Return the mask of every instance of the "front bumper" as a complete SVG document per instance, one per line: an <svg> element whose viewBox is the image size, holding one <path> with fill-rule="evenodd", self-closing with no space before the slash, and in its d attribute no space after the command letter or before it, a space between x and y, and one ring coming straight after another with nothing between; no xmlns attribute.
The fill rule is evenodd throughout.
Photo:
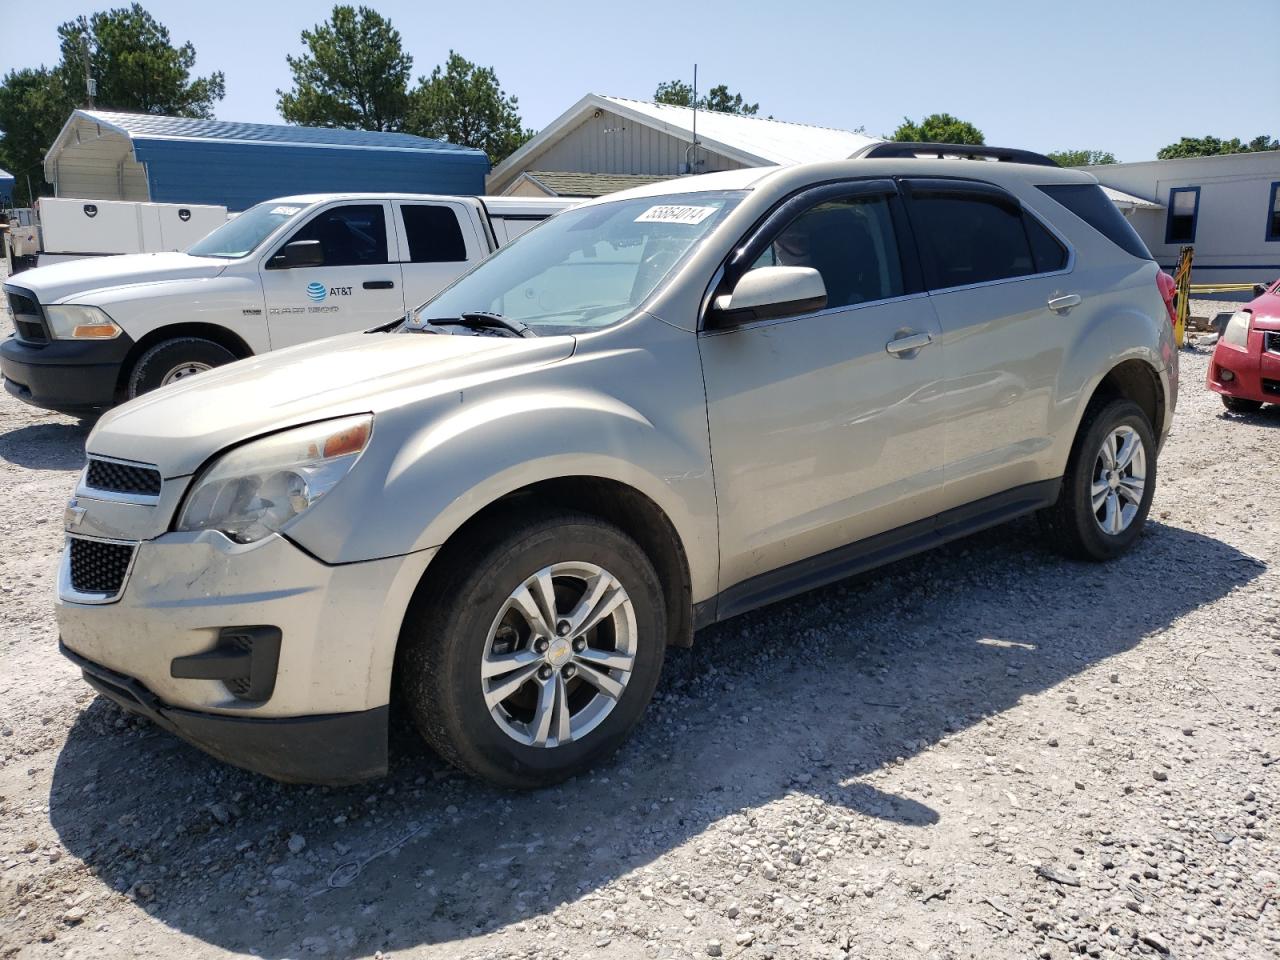
<svg viewBox="0 0 1280 960"><path fill-rule="evenodd" d="M1280 354L1263 348L1266 331L1254 329L1250 334L1247 346L1242 348L1220 341L1215 348L1207 376L1207 386L1212 391L1237 398L1264 403L1280 404ZM1230 372L1230 380L1224 377L1225 372Z"/></svg>
<svg viewBox="0 0 1280 960"><path fill-rule="evenodd" d="M87 599L72 587L65 558L60 575L56 613L63 651L80 665L95 688L223 760L282 779L334 783L376 775L385 768L385 725L397 639L408 604L434 551L340 565L327 565L276 534L249 546L234 543L215 531L171 532L137 544L118 598ZM269 677L254 675L251 686L270 692L256 699L210 663L227 653L227 635L267 628L278 636L278 656L270 657ZM101 507L89 503L90 520ZM370 737L381 745L370 753Z"/></svg>
<svg viewBox="0 0 1280 960"><path fill-rule="evenodd" d="M387 733L389 708L385 706L361 712L288 718L265 719L219 715L175 708L162 702L140 682L81 657L60 643L61 652L82 669L85 680L97 691L130 712L146 716L157 725L227 763L289 783L347 784L385 775L387 767Z"/></svg>
<svg viewBox="0 0 1280 960"><path fill-rule="evenodd" d="M124 333L111 340L54 340L41 344L30 344L11 336L0 343L0 368L6 390L19 399L34 406L72 414L92 412L112 406L115 402L122 367L133 345L133 340Z"/></svg>

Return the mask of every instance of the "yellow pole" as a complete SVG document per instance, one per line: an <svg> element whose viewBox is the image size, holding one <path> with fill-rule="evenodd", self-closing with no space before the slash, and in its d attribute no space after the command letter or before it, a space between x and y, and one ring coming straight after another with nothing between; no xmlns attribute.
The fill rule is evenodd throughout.
<svg viewBox="0 0 1280 960"><path fill-rule="evenodd" d="M1193 246L1183 246L1180 252L1179 259L1174 278L1176 283L1177 295L1175 330L1175 343L1180 348L1184 345L1186 323L1189 317L1190 281L1193 252Z"/></svg>

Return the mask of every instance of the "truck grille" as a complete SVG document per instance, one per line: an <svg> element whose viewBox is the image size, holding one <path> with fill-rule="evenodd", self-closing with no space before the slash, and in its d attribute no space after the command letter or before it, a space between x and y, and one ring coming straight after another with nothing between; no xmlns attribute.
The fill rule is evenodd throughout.
<svg viewBox="0 0 1280 960"><path fill-rule="evenodd" d="M68 543L71 586L79 593L114 596L120 593L137 545L90 540L72 537Z"/></svg>
<svg viewBox="0 0 1280 960"><path fill-rule="evenodd" d="M1264 350L1275 353L1280 353L1280 330L1269 331L1264 331Z"/></svg>
<svg viewBox="0 0 1280 960"><path fill-rule="evenodd" d="M12 287L6 287L6 291L10 310L12 314L17 339L29 343L47 344L49 338L44 321L43 312L33 295L25 291Z"/></svg>
<svg viewBox="0 0 1280 960"><path fill-rule="evenodd" d="M85 482L87 487L103 491L146 496L156 496L160 493L162 481L160 472L155 467L122 463L114 461L90 457Z"/></svg>

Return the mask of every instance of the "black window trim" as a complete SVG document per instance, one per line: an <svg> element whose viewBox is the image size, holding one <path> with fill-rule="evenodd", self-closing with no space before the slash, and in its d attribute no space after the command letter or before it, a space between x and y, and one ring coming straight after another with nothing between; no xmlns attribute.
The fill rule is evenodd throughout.
<svg viewBox="0 0 1280 960"><path fill-rule="evenodd" d="M1169 191L1164 245L1192 245L1196 243L1201 185L1185 185L1180 187L1171 187ZM1172 228L1175 215L1175 196L1180 193L1190 193L1194 195L1194 202L1191 217L1190 237L1185 239L1172 239Z"/></svg>
<svg viewBox="0 0 1280 960"><path fill-rule="evenodd" d="M1064 266L1056 270L1032 273L965 284L934 287L926 276L925 289L929 294L976 289L997 285L1069 274L1075 269L1076 250L1065 235L1047 218L1004 188L986 181L935 176L931 177L902 177L898 180L905 188L902 192L908 218L912 219L911 196L913 187L923 187L922 192L976 196L985 199L997 198L1017 209L1023 217L1032 216L1066 249L1068 255ZM920 258L921 269L927 271L928 260L921 251ZM1034 250L1031 251L1034 265ZM1027 243L1030 249L1030 236Z"/></svg>
<svg viewBox="0 0 1280 960"><path fill-rule="evenodd" d="M1269 198L1266 210L1265 242L1280 242L1280 229L1275 229L1276 218L1280 211L1277 211L1277 202L1280 198L1280 181L1272 181L1269 186Z"/></svg>
<svg viewBox="0 0 1280 960"><path fill-rule="evenodd" d="M843 179L808 185L782 198L746 230L714 274L702 299L697 328L700 335L717 335L883 305L926 296L918 253L896 181L889 177ZM889 200L889 210L900 261L904 293L898 296L743 323L724 328L707 328L706 322L712 303L717 296L731 291L733 285L748 271L779 231L805 212L821 203L860 196L886 196Z"/></svg>
<svg viewBox="0 0 1280 960"><path fill-rule="evenodd" d="M391 239L395 238L397 255L399 248L399 234L394 222L394 210L390 209L390 202L385 199L370 198L337 200L315 207L302 223L296 224L284 235L276 246L264 255L260 263L260 269L267 270L300 269L323 269L327 266L334 269L364 266L371 267L379 267L400 264L404 262L397 259L392 259ZM278 255L282 253L284 248L298 232L310 224L318 216L328 211L345 206L372 206L379 205L383 206L384 228L390 230L387 239L387 258L385 262L372 264L350 264L339 266L322 264L317 267L290 267L272 265L272 260Z"/></svg>

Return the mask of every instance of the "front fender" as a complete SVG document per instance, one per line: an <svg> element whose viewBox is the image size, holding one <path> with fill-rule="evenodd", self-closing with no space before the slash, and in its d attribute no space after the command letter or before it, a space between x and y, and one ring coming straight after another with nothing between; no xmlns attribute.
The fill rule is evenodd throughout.
<svg viewBox="0 0 1280 960"><path fill-rule="evenodd" d="M688 559L695 602L715 594L718 558L715 500L701 376L695 337L683 333L640 349L592 352L523 374L517 382L498 383L435 398L428 410L419 405L377 413L372 444L348 477L288 532L298 543L329 563L353 562L439 546L480 510L509 494L542 481L570 477L604 478L635 489L663 510L677 532Z"/></svg>
<svg viewBox="0 0 1280 960"><path fill-rule="evenodd" d="M135 342L162 327L185 323L201 323L229 330L244 340L255 354L268 351L270 347L264 309L264 295L258 277L223 274L215 277L152 281L145 283L107 287L74 296L74 302L101 307Z"/></svg>

